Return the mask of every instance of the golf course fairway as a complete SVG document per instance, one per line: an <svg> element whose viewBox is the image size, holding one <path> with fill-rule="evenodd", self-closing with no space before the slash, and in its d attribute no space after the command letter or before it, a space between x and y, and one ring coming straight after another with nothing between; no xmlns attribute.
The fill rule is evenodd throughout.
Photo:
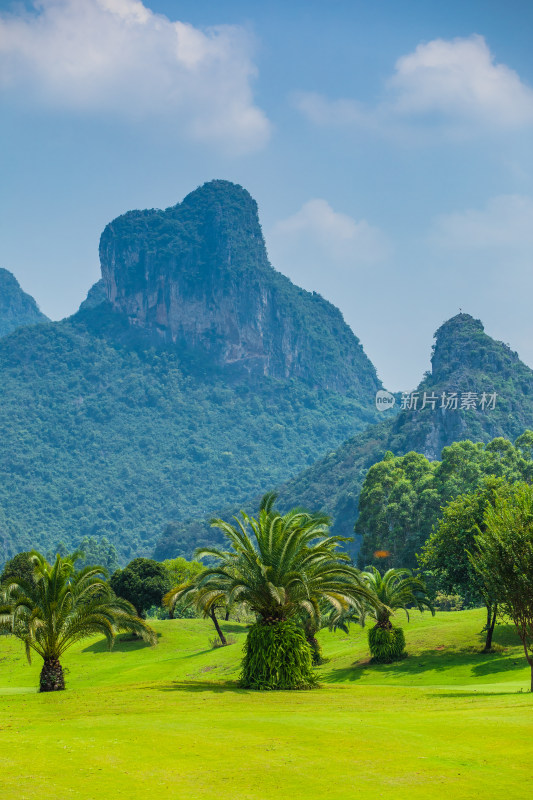
<svg viewBox="0 0 533 800"><path fill-rule="evenodd" d="M353 625L349 633L321 631L320 639L327 662L318 670L321 688L303 692L252 692L238 688L239 663L247 626L232 622L223 626L235 643L211 650L212 623L202 620L154 621L160 642L153 648L123 635L110 653L100 637L81 642L65 655L67 691L38 695L39 658L28 667L21 642L9 636L0 637L0 725L2 740L1 784L5 794L24 800L94 800L102 798L207 798L211 800L277 799L336 800L391 798L398 800L475 800L521 800L529 795L533 770L533 696L529 691L529 669L511 625L498 625L494 638L496 653L482 654L484 612L480 610L412 615L410 624L403 620L409 657L393 665L370 665L365 631Z"/></svg>

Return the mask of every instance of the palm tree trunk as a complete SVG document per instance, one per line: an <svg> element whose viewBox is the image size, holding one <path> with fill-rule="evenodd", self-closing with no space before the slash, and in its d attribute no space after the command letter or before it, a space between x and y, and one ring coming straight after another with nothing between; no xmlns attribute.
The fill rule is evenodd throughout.
<svg viewBox="0 0 533 800"><path fill-rule="evenodd" d="M321 648L319 643L315 635L311 632L306 632L306 639L311 651L312 656L312 660L313 666L318 666L323 663L322 656Z"/></svg>
<svg viewBox="0 0 533 800"><path fill-rule="evenodd" d="M65 689L65 684L63 670L59 660L55 658L45 658L44 661L40 676L40 692L47 692L63 690Z"/></svg>
<svg viewBox="0 0 533 800"><path fill-rule="evenodd" d="M225 647L228 643L221 629L217 618L215 612L214 608L211 608L210 615L212 620L215 626L216 630L221 642Z"/></svg>

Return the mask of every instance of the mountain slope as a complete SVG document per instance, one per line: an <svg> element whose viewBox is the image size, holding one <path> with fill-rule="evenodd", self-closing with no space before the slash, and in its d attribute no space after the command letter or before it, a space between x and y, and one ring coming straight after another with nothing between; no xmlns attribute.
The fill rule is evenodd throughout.
<svg viewBox="0 0 533 800"><path fill-rule="evenodd" d="M40 311L34 299L23 291L13 274L4 269L0 269L0 337L4 336L20 327L48 321L47 317Z"/></svg>
<svg viewBox="0 0 533 800"><path fill-rule="evenodd" d="M338 310L317 296L299 289L268 265L254 202L242 188L216 181L195 191L184 203L165 212L131 212L112 223L103 234L101 248L106 297L102 303L101 285L89 293L89 302L71 319L32 329L22 329L0 343L0 424L3 434L0 449L0 560L32 545L47 550L62 541L69 547L86 535L106 535L117 548L122 560L151 552L167 521L200 517L214 509L229 507L284 481L375 420L374 394L379 385L375 370Z"/></svg>
<svg viewBox="0 0 533 800"><path fill-rule="evenodd" d="M107 302L107 296L103 279L99 279L89 290L86 299L81 304L79 310L82 311L94 308L104 302Z"/></svg>
<svg viewBox="0 0 533 800"><path fill-rule="evenodd" d="M406 405L417 400L417 409L405 408L395 417L357 435L283 486L280 491L280 502L284 507L299 504L315 509L321 508L333 516L335 532L351 537L357 513L359 494L368 468L381 459L388 449L398 456L414 450L432 459L439 458L442 448L456 441L470 439L476 442L487 442L499 435L512 440L533 426L533 373L506 344L494 340L485 333L481 322L466 314L459 314L443 324L436 333L432 357L432 370L419 385L415 393L405 398ZM460 407L462 394L477 393L477 409L441 408L443 391L446 403L455 391ZM495 408L480 410L484 392L487 397L496 392ZM435 395L435 409L428 400ZM426 407L422 408L426 392Z"/></svg>

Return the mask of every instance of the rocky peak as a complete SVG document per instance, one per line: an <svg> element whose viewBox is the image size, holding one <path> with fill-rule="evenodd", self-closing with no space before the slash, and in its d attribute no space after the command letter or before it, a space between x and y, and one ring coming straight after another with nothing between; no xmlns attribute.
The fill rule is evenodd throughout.
<svg viewBox="0 0 533 800"><path fill-rule="evenodd" d="M40 311L35 300L23 291L14 275L6 269L0 269L0 337L5 335L20 327L48 321L47 317Z"/></svg>
<svg viewBox="0 0 533 800"><path fill-rule="evenodd" d="M517 436L527 427L531 427L531 413L533 401L533 371L520 360L518 355L505 344L492 338L485 333L482 322L462 312L448 320L436 332L432 355L432 372L427 374L414 393L417 398L417 407L403 410L392 424L396 438L394 452L400 452L403 446L399 442L408 441L409 447L433 459L439 459L443 447L466 438L476 441L487 441L497 436ZM495 397L494 405L487 399L491 394ZM436 398L435 403L427 400L431 397ZM457 400L449 399L454 392Z"/></svg>
<svg viewBox="0 0 533 800"><path fill-rule="evenodd" d="M499 378L508 377L519 363L519 356L503 343L493 339L485 333L482 322L465 313L461 313L446 321L436 332L432 355L432 371L431 382L436 383L446 381L455 383L476 372L481 372L486 376L495 373Z"/></svg>
<svg viewBox="0 0 533 800"><path fill-rule="evenodd" d="M317 386L344 392L353 391L370 404L379 383L373 366L339 311L319 295L299 289L270 265L258 217L257 204L245 189L228 181L216 180L205 184L191 193L180 203L165 210L131 211L110 223L103 232L100 244L100 257L106 293L115 310L127 315L131 325L162 341L171 342L197 359L221 368L251 375L303 379Z"/></svg>

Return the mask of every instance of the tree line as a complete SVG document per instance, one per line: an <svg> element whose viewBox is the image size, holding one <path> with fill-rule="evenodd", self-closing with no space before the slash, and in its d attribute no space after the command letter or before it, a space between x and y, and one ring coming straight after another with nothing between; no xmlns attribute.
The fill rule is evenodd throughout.
<svg viewBox="0 0 533 800"><path fill-rule="evenodd" d="M77 567L81 554L57 555L52 564L36 551L20 554L7 564L1 579L0 623L5 631L23 640L29 658L34 651L43 658L40 686L42 692L65 688L60 657L77 640L98 632L105 634L110 647L119 631L129 631L155 645L157 639L145 615L155 609L170 616L205 615L213 620L221 646L227 643L218 618L241 608L251 623L247 635L240 679L242 687L257 689L309 688L317 684L314 667L323 660L316 634L323 627L346 629L352 623L363 624L368 617L375 622L368 630L369 648L374 662L389 662L405 656L405 632L390 619L398 609L434 611L436 589L461 592L466 604L487 606L486 651L490 649L497 614L513 621L533 675L533 487L521 477L520 469L529 469L533 433L528 432L513 445L500 441L483 446L462 443L430 470L443 474L454 454L460 475L470 475L470 482L454 479L456 487L475 487L456 495L440 508L440 516L420 549L416 573L407 566L390 564L398 556L386 549L390 540L377 538L380 533L398 537L398 529L390 526L374 531L374 559L385 563L385 568L356 566L343 548L348 538L331 534L329 517L295 508L283 514L276 509L276 494L264 495L256 518L242 511L231 522L214 518L210 524L222 534L224 546L200 548L193 563L179 558L162 564L140 557L110 576L102 565ZM395 490L412 497L409 481L420 486L429 476L421 457L410 454L398 459L391 455L369 471L367 499L378 488L376 476L385 475L380 496L387 499L383 513L390 515ZM488 456L499 476L479 467ZM430 496L436 486L427 486Z"/></svg>

